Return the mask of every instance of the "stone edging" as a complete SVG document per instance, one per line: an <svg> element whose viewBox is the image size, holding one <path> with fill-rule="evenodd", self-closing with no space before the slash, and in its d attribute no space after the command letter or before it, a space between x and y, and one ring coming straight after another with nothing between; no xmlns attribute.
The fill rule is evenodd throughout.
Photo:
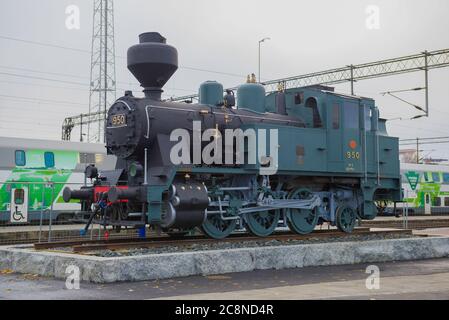
<svg viewBox="0 0 449 320"><path fill-rule="evenodd" d="M105 283L124 281L137 281L169 278L196 275L208 275L250 271L255 270L297 268L313 266L338 265L426 259L449 257L449 237L428 238L395 239L360 242L342 242L250 248L185 252L136 256L107 258L50 252L37 252L24 246L12 246L0 247L0 269L10 269L19 273L27 273L64 279L67 266L72 265L79 266L81 273L81 280L90 282Z"/></svg>

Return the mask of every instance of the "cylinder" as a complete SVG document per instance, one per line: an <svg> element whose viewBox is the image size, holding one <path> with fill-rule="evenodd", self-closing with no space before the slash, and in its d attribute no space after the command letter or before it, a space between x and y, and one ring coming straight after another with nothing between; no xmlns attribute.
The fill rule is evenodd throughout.
<svg viewBox="0 0 449 320"><path fill-rule="evenodd" d="M245 109L253 111L260 113L265 113L265 89L262 85L255 83L247 83L242 85L238 88L237 95L237 104L239 109Z"/></svg>
<svg viewBox="0 0 449 320"><path fill-rule="evenodd" d="M200 104L204 104L208 105L219 106L223 104L223 85L215 81L206 81L200 85L199 92L199 100Z"/></svg>
<svg viewBox="0 0 449 320"><path fill-rule="evenodd" d="M63 199L66 203L73 199L80 200L92 200L93 198L93 189L90 187L83 188L79 190L72 190L68 187L66 187L63 191Z"/></svg>
<svg viewBox="0 0 449 320"><path fill-rule="evenodd" d="M116 202L116 201L125 199L130 200L134 200L138 199L139 196L141 191L141 188L137 187L130 187L126 189L115 187L113 187L109 189L108 194L108 200L111 202Z"/></svg>
<svg viewBox="0 0 449 320"><path fill-rule="evenodd" d="M206 188L200 182L191 182L186 184L180 183L175 184L174 189L176 193L172 197L172 201L167 203L164 207L161 226L164 228L174 228L187 229L200 226L204 222L206 215L205 210L209 204L208 194Z"/></svg>

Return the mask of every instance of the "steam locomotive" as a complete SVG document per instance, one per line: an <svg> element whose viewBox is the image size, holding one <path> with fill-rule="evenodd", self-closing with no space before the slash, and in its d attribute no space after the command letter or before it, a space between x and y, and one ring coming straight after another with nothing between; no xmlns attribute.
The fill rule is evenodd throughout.
<svg viewBox="0 0 449 320"><path fill-rule="evenodd" d="M178 53L158 32L141 33L139 43L128 49L128 68L144 89L144 98L135 97L129 90L109 108L105 130L107 153L117 156L116 170L99 172L95 166L87 166L85 174L94 183L79 190L64 189L63 197L66 202L77 198L90 213L86 228L93 221L119 229L123 226L142 228L149 224L169 234L183 235L198 227L208 236L217 239L225 238L236 230L244 230L260 237L271 235L278 226L288 226L293 233L307 234L326 221L344 232L351 233L359 219L371 220L377 216L376 201L401 201L401 186L398 139L387 135L385 120L379 118L379 112L373 99L335 93L332 87L316 86L285 89L281 84L278 91L266 94L264 86L252 79L238 87L236 95L228 90L225 95L222 84L212 81L204 82L199 88L199 103L161 101L162 88L178 68Z"/></svg>

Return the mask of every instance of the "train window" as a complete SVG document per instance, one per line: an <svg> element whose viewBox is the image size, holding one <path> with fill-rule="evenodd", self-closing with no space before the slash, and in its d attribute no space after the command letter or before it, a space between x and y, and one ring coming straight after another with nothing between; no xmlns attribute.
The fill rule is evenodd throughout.
<svg viewBox="0 0 449 320"><path fill-rule="evenodd" d="M359 106L356 102L350 101L346 101L344 104L344 109L343 107L344 113L344 127L347 129L359 129Z"/></svg>
<svg viewBox="0 0 449 320"><path fill-rule="evenodd" d="M430 180L429 173L427 172L425 172L424 175L425 182L429 182Z"/></svg>
<svg viewBox="0 0 449 320"><path fill-rule="evenodd" d="M339 104L334 104L332 108L332 128L335 129L340 129L340 108Z"/></svg>
<svg viewBox="0 0 449 320"><path fill-rule="evenodd" d="M449 183L449 173L443 173L443 182L445 183Z"/></svg>
<svg viewBox="0 0 449 320"><path fill-rule="evenodd" d="M17 205L22 205L24 202L25 194L24 189L15 189L14 194L14 203Z"/></svg>
<svg viewBox="0 0 449 320"><path fill-rule="evenodd" d="M432 178L433 182L440 182L440 174L435 172L432 172Z"/></svg>
<svg viewBox="0 0 449 320"><path fill-rule="evenodd" d="M25 151L21 150L16 150L15 153L15 162L16 166L25 166L26 164L26 158Z"/></svg>
<svg viewBox="0 0 449 320"><path fill-rule="evenodd" d="M419 172L419 176L420 174L419 179L421 183L427 182L426 181L426 173L424 172Z"/></svg>
<svg viewBox="0 0 449 320"><path fill-rule="evenodd" d="M313 128L320 128L322 127L322 123L320 115L318 108L318 104L316 99L314 98L308 98L305 105L308 108L312 109L313 121Z"/></svg>
<svg viewBox="0 0 449 320"><path fill-rule="evenodd" d="M439 207L441 206L441 199L440 197L436 197L434 201L435 202L434 206Z"/></svg>
<svg viewBox="0 0 449 320"><path fill-rule="evenodd" d="M54 153L52 152L45 152L44 155L45 167L47 168L51 168L55 167L55 160Z"/></svg>
<svg viewBox="0 0 449 320"><path fill-rule="evenodd" d="M449 207L449 197L445 197L444 200L444 205L447 207Z"/></svg>
<svg viewBox="0 0 449 320"><path fill-rule="evenodd" d="M296 93L294 97L295 99L295 104L298 105L303 103L304 97L304 93L302 92L298 93Z"/></svg>

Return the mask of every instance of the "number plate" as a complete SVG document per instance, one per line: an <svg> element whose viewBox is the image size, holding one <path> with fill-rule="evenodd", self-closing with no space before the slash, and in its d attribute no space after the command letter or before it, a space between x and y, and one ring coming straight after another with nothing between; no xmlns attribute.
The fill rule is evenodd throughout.
<svg viewBox="0 0 449 320"><path fill-rule="evenodd" d="M117 115L113 115L111 121L111 125L114 127L118 127L125 126L127 125L126 116L125 114L115 114Z"/></svg>
<svg viewBox="0 0 449 320"><path fill-rule="evenodd" d="M350 151L346 152L346 155L345 155L347 159L353 159L360 160L361 154L360 156L360 152Z"/></svg>

